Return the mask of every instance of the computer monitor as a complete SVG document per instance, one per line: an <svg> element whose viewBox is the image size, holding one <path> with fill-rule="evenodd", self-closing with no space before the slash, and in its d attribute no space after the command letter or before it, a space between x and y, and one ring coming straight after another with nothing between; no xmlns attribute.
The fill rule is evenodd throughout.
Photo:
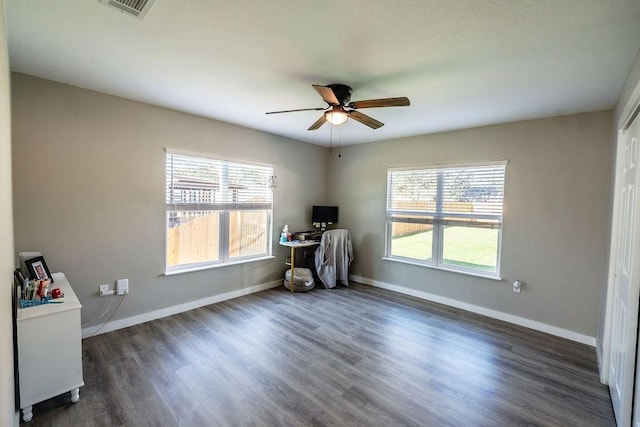
<svg viewBox="0 0 640 427"><path fill-rule="evenodd" d="M312 223L316 224L318 223L322 224L323 223L328 224L326 223L334 224L338 222L338 206L312 206Z"/></svg>

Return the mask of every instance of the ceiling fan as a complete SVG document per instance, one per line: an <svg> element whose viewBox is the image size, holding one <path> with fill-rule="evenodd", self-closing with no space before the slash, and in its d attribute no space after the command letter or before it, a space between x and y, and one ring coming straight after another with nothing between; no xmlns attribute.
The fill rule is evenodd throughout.
<svg viewBox="0 0 640 427"><path fill-rule="evenodd" d="M323 107L287 110L267 112L266 114L274 114L313 110L318 111L325 110L322 116L307 129L310 130L315 130L319 128L326 122L336 125L342 124L349 118L353 119L373 129L378 129L385 124L356 110L360 109L367 108L410 106L410 100L406 97L399 97L356 101L350 102L352 92L352 88L343 84L332 84L324 86L313 84L313 88L319 93L322 98L329 106Z"/></svg>

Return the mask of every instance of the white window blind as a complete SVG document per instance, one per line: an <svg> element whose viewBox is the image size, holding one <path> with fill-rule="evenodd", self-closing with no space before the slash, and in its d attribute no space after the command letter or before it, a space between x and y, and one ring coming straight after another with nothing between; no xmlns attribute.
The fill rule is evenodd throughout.
<svg viewBox="0 0 640 427"><path fill-rule="evenodd" d="M474 166L428 169L392 169L388 172L387 217L391 219L409 222L450 224L474 222L478 225L490 226L502 223L505 164L498 165Z"/></svg>
<svg viewBox="0 0 640 427"><path fill-rule="evenodd" d="M167 197L166 201L168 209L188 209L199 210L205 206L215 209L270 209L272 204L272 192L269 184L273 174L273 167L269 165L254 164L176 154L168 152L166 166Z"/></svg>

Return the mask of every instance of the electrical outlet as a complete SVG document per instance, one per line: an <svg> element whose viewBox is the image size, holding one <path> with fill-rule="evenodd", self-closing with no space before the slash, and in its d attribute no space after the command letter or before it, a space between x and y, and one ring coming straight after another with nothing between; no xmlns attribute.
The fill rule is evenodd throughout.
<svg viewBox="0 0 640 427"><path fill-rule="evenodd" d="M109 285L107 284L101 284L103 285L99 285L99 292L100 296L104 296L113 295L114 293L114 291L113 290L109 290Z"/></svg>
<svg viewBox="0 0 640 427"><path fill-rule="evenodd" d="M518 293L520 293L522 288L522 284L519 280L515 280L513 283L513 292Z"/></svg>
<svg viewBox="0 0 640 427"><path fill-rule="evenodd" d="M120 279L116 281L117 289L117 294L119 295L123 295L128 293L129 291L129 284L128 279Z"/></svg>

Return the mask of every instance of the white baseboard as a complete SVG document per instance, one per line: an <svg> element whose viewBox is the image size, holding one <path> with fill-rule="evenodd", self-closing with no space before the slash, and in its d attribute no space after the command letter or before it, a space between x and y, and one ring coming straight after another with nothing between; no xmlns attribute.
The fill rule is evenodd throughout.
<svg viewBox="0 0 640 427"><path fill-rule="evenodd" d="M350 280L372 286L389 290L457 308L507 322L567 339L595 347L596 345L596 338L569 330L518 316L471 304L434 294L375 280L354 275L350 275Z"/></svg>
<svg viewBox="0 0 640 427"><path fill-rule="evenodd" d="M608 367L604 366L602 343L601 343L596 340L596 357L599 375L600 382L605 385L609 385L609 376Z"/></svg>
<svg viewBox="0 0 640 427"><path fill-rule="evenodd" d="M280 286L282 286L282 279L245 288L181 304L153 311L130 317L109 322L102 327L102 325L90 326L82 329L82 339L92 336L94 333L97 335L120 329L153 320L169 316L202 307L208 305L227 300L250 294Z"/></svg>

